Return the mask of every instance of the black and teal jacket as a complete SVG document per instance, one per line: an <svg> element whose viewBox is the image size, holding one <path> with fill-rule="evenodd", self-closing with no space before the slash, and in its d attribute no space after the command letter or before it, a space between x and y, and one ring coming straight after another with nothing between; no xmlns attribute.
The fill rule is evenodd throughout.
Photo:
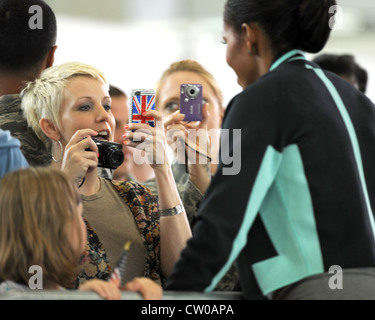
<svg viewBox="0 0 375 320"><path fill-rule="evenodd" d="M188 244L167 283L166 290L202 291L210 292L236 259L238 265L241 287L247 299L260 298L280 288L312 275L327 272L331 266L337 265L343 268L375 267L375 226L373 212L375 208L375 108L372 102L348 83L332 73L323 71L315 64L306 60L302 52L293 50L279 58L271 67L270 72L248 87L231 101L227 109L222 128L232 131L241 129L241 139L229 139L229 154L235 154L236 147L241 149L241 171L235 175L225 175L222 170L229 166L227 159L222 159L198 213L198 220Z"/></svg>

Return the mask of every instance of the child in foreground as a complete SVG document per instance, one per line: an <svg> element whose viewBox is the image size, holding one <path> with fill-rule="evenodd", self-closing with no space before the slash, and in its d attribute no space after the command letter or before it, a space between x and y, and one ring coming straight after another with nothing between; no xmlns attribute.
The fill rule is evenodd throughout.
<svg viewBox="0 0 375 320"><path fill-rule="evenodd" d="M10 290L29 291L29 279L34 275L29 273L30 266L38 266L42 272L42 279L43 289L50 290L63 290L71 285L79 270L79 261L86 244L86 229L84 220L82 216L82 207L81 198L76 187L65 175L62 171L49 168L34 167L18 170L7 174L0 181L0 294ZM127 290L141 293L145 300L157 300L162 298L162 291L161 287L148 278L136 278L121 288L119 279L114 279L110 281L90 280L80 286L79 291L93 291L103 298L111 300L121 299L121 290Z"/></svg>

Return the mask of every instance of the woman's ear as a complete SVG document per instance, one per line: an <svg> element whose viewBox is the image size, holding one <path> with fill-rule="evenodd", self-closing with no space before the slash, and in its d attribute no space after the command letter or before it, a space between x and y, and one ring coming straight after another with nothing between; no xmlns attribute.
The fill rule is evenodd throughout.
<svg viewBox="0 0 375 320"><path fill-rule="evenodd" d="M245 37L245 43L249 54L256 54L257 52L257 40L258 42L257 36L258 38L257 28L255 24L251 24L243 23L241 27L242 27L243 36Z"/></svg>
<svg viewBox="0 0 375 320"><path fill-rule="evenodd" d="M47 137L52 140L57 141L61 139L61 135L60 132L53 122L50 120L45 118L41 118L43 119L40 119L39 124L42 130Z"/></svg>

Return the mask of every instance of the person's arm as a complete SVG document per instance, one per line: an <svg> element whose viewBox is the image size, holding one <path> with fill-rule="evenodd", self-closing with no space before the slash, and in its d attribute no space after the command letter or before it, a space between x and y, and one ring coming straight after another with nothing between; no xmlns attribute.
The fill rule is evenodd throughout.
<svg viewBox="0 0 375 320"><path fill-rule="evenodd" d="M150 279L145 277L141 277L139 278L135 278L131 281L125 284L123 290L127 291L136 292L140 293L142 296L144 300L161 300L163 296L163 292L162 287Z"/></svg>
<svg viewBox="0 0 375 320"><path fill-rule="evenodd" d="M272 168L272 161L267 161L269 146L273 144L279 130L279 114L270 112L269 106L262 103L257 104L253 96L243 97L235 99L229 107L230 109L223 124L222 137L222 147L220 153L220 162L216 173L206 193L205 198L197 214L198 219L194 226L194 235L189 241L167 282L165 290L175 290L209 292L213 290L232 265L247 244L249 233L257 216L267 190L268 176L263 173L268 173L267 169ZM253 102L252 109L249 109L249 101ZM266 170L260 170L265 165Z"/></svg>
<svg viewBox="0 0 375 320"><path fill-rule="evenodd" d="M164 124L166 130L167 142L174 148L176 148L175 153L178 163L183 163L177 165L172 168L174 176L191 226L196 218L196 214L203 199L206 191L211 181L211 148L210 139L207 126L209 117L207 103L203 108L203 116L202 121L196 122L183 122L185 115L178 111L173 114L168 116Z"/></svg>
<svg viewBox="0 0 375 320"><path fill-rule="evenodd" d="M172 216L160 216L160 237L161 259L163 273L168 276L179 258L181 250L186 246L186 242L191 236L191 232L188 220L185 211ZM159 168L155 169L155 175L158 191L159 209L162 210L174 208L182 204L170 166L167 165L163 168Z"/></svg>
<svg viewBox="0 0 375 320"><path fill-rule="evenodd" d="M79 289L81 291L91 291L96 293L104 299L109 300L121 300L121 290L140 293L144 300L161 300L163 296L163 291L160 285L159 285L150 279L142 277L139 278L135 278L131 281L127 283L120 290L120 283L119 279L112 279L109 281L105 281L97 279L89 280L80 286Z"/></svg>
<svg viewBox="0 0 375 320"><path fill-rule="evenodd" d="M79 290L82 291L91 291L96 293L101 297L104 299L109 300L120 300L121 298L121 293L117 282L109 281L109 282L97 279L93 279L88 281L81 285L80 284Z"/></svg>
<svg viewBox="0 0 375 320"><path fill-rule="evenodd" d="M126 142L128 146L136 147L141 143L144 148L149 159L150 164L154 170L156 183L158 191L159 212L165 210L176 208L182 204L165 150L166 145L161 113L156 111L148 111L146 115L155 117L157 124L156 129L144 124L130 124L127 128L129 131L126 137ZM191 232L185 209L180 213L169 216L161 216L160 221L160 235L161 267L164 275L168 276L179 258L181 250L186 246L186 242L191 236Z"/></svg>
<svg viewBox="0 0 375 320"><path fill-rule="evenodd" d="M185 116L178 111L168 117L164 124L167 133L168 141L170 144L174 143L177 148L177 157L181 158L181 155L185 153L184 162L187 162L187 167L189 175L189 180L201 194L205 193L211 180L210 164L211 158L211 145L208 130L208 122L209 116L207 104L204 104L202 112L202 121L196 122L184 122L183 120Z"/></svg>

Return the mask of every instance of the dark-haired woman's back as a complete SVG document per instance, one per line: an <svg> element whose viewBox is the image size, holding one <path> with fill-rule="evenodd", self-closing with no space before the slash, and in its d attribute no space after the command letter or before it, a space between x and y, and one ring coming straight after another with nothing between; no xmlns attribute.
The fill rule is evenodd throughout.
<svg viewBox="0 0 375 320"><path fill-rule="evenodd" d="M336 1L314 0L294 1L295 9L289 1L229 0L226 5L223 37L227 44L227 61L236 73L244 90L228 105L222 128L228 131L240 130L242 139L223 141L226 150L199 212L193 235L168 281L167 290L193 290L210 292L236 258L238 265L241 287L246 298L299 299L375 299L375 223L372 209L375 205L375 108L371 101L344 80L331 73L325 73L315 64L307 60L301 49L311 52L322 50L330 32L330 7ZM241 156L241 172L237 175L225 175L224 170L228 163L225 154ZM304 38L313 31L309 18L316 22L321 33ZM349 284L338 291L341 279L347 279ZM276 37L269 31L283 24ZM295 35L289 35L287 26L294 26ZM233 152L240 147L241 153Z"/></svg>

